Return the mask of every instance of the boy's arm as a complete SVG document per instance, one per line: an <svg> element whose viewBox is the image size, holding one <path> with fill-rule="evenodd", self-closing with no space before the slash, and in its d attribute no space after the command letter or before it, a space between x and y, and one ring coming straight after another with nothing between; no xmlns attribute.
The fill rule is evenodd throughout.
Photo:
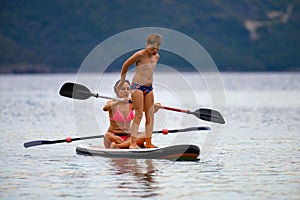
<svg viewBox="0 0 300 200"><path fill-rule="evenodd" d="M119 86L122 86L124 84L126 77L127 72L129 67L130 66L138 62L140 58L140 53L138 52L134 54L126 60L122 66L120 81Z"/></svg>

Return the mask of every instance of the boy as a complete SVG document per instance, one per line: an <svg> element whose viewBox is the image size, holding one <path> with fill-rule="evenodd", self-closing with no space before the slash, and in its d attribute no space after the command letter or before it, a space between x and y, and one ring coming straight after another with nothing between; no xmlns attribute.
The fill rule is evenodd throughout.
<svg viewBox="0 0 300 200"><path fill-rule="evenodd" d="M157 63L160 57L158 53L161 43L162 39L160 35L154 33L149 35L148 35L145 49L140 50L135 53L125 61L122 67L121 74L120 82L117 88L121 88L124 83L129 66L136 64L136 71L133 77L132 82L130 87L132 91L131 96L135 110L135 114L132 125L131 130L131 143L129 148L140 148L137 144L137 137L139 126L143 116L143 110L145 113L146 120L145 127L146 140L145 148L157 148L152 142L152 136L154 116L154 97L152 83L153 85L153 74Z"/></svg>

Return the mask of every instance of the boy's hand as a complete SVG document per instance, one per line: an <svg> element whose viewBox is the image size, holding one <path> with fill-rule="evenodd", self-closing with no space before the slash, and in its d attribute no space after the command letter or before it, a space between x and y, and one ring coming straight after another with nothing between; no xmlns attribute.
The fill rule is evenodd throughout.
<svg viewBox="0 0 300 200"><path fill-rule="evenodd" d="M116 90L119 91L122 87L124 84L123 80L122 82L121 80L116 87Z"/></svg>

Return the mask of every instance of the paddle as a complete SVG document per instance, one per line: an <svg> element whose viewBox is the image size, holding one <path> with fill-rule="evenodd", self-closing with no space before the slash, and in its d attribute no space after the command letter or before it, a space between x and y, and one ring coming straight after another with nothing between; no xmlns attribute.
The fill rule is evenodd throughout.
<svg viewBox="0 0 300 200"><path fill-rule="evenodd" d="M54 144L58 143L62 143L66 142L69 143L73 141L82 140L93 139L98 138L102 138L105 136L103 135L98 135L94 136L91 136L74 138L68 137L66 139L54 140L40 140L32 141L24 143L24 147L26 148L41 145ZM172 133L182 132L195 131L206 130L210 130L210 128L205 126L200 126L202 127L193 127L181 129L176 129L170 130L164 129L160 131L153 131L154 134L161 133L165 134Z"/></svg>
<svg viewBox="0 0 300 200"><path fill-rule="evenodd" d="M110 99L118 101L124 101L123 99L119 98L109 97L105 96L101 96L97 93L93 93L86 87L82 85L76 83L72 83L68 82L63 85L59 92L61 96L72 98L76 99L83 100L90 98L92 96L99 98ZM175 108L173 108L165 106L161 106L160 108L173 111L187 113L187 114L191 114L200 119L207 121L223 124L225 124L225 121L221 114L218 111L206 108L202 108L198 109L193 112L192 111ZM129 99L129 103L132 103L131 99L130 101Z"/></svg>
<svg viewBox="0 0 300 200"><path fill-rule="evenodd" d="M225 122L222 116L218 111L206 108L202 108L198 109L193 112L192 111L175 108L165 106L161 106L159 107L168 110L179 112L188 113L186 114L191 114L200 119L207 121L215 122L216 123L225 124Z"/></svg>

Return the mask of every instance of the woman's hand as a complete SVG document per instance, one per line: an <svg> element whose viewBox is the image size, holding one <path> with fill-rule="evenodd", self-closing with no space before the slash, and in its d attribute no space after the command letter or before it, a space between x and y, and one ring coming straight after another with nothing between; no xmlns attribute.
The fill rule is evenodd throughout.
<svg viewBox="0 0 300 200"><path fill-rule="evenodd" d="M155 113L160 109L161 105L161 103L155 103L154 106L154 113Z"/></svg>
<svg viewBox="0 0 300 200"><path fill-rule="evenodd" d="M121 100L120 103L130 103L131 99L129 98L122 98L122 102Z"/></svg>

